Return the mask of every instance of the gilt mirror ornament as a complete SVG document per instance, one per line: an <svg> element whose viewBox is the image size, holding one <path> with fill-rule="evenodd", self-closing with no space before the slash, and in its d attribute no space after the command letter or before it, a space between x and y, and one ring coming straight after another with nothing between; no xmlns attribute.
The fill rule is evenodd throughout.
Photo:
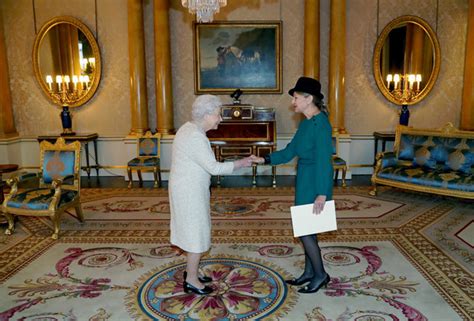
<svg viewBox="0 0 474 321"><path fill-rule="evenodd" d="M98 45L92 33L87 26L77 19L69 16L61 16L52 19L42 26L36 37L33 49L33 65L35 75L45 95L54 103L64 108L61 117L64 135L73 134L72 129L69 107L77 107L82 105L92 98L98 87L101 75L101 59Z"/></svg>
<svg viewBox="0 0 474 321"><path fill-rule="evenodd" d="M376 42L373 61L373 70L376 83L379 89L386 99L395 104L402 106L402 113L408 113L408 106L419 102L431 91L437 78L440 67L440 48L438 40L433 30L427 22L421 18L414 16L401 16L390 22L382 31ZM400 121L408 123L408 118L404 119Z"/></svg>

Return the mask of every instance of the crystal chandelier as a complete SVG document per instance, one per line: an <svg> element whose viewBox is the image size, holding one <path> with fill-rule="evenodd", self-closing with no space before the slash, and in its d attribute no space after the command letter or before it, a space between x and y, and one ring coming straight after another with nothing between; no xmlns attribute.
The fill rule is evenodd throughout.
<svg viewBox="0 0 474 321"><path fill-rule="evenodd" d="M226 6L228 0L181 0L183 6L188 8L189 12L193 14L195 13L197 18L197 22L212 22L214 14L219 12L221 6Z"/></svg>

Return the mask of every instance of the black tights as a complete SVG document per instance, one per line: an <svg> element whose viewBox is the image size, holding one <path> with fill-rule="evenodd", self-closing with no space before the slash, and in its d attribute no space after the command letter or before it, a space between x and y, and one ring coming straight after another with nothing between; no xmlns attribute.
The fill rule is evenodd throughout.
<svg viewBox="0 0 474 321"><path fill-rule="evenodd" d="M326 278L326 272L324 268L322 259L321 252L316 235L301 236L300 239L303 244L305 252L305 268L303 274L300 278L308 278L308 277L312 279L310 285L319 283Z"/></svg>

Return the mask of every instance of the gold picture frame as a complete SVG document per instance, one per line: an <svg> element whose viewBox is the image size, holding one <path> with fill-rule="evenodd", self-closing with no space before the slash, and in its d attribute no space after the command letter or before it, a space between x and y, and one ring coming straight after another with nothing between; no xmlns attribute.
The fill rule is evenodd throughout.
<svg viewBox="0 0 474 321"><path fill-rule="evenodd" d="M217 94L227 94L239 89L246 93L275 94L282 93L282 66L281 35L282 21L261 21L255 22L241 21L227 22L202 23L194 23L194 61L195 89L196 94L212 93Z"/></svg>

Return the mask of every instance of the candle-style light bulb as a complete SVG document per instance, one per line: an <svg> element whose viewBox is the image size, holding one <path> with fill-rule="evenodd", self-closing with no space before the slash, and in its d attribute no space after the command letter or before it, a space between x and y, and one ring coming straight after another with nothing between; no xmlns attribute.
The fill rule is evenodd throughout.
<svg viewBox="0 0 474 321"><path fill-rule="evenodd" d="M82 69L86 69L87 64L88 60L87 58L82 58L81 61L81 67Z"/></svg>
<svg viewBox="0 0 474 321"><path fill-rule="evenodd" d="M390 85L393 79L393 78L392 74L388 74L386 79L387 81L387 88L390 89Z"/></svg>
<svg viewBox="0 0 474 321"><path fill-rule="evenodd" d="M400 81L400 76L399 74L395 74L393 78L394 82L394 89L397 89L398 85L398 84Z"/></svg>
<svg viewBox="0 0 474 321"><path fill-rule="evenodd" d="M69 75L65 75L64 77L64 81L66 85L67 89L68 91L69 89L70 78Z"/></svg>
<svg viewBox="0 0 474 321"><path fill-rule="evenodd" d="M420 85L422 78L421 74L416 74L417 89L419 92L420 88Z"/></svg>
<svg viewBox="0 0 474 321"><path fill-rule="evenodd" d="M409 85L409 89L411 90L413 89L413 85L415 81L416 78L414 74L409 74L408 77Z"/></svg>
<svg viewBox="0 0 474 321"><path fill-rule="evenodd" d="M62 91L61 90L62 76L61 75L57 75L56 78L56 82L58 86L58 91Z"/></svg>
<svg viewBox="0 0 474 321"><path fill-rule="evenodd" d="M81 75L79 77L79 82L81 85L81 89L85 89L84 86L84 77L85 76Z"/></svg>
<svg viewBox="0 0 474 321"><path fill-rule="evenodd" d="M88 59L88 61L92 68L96 67L95 66L95 59L96 58L92 57Z"/></svg>
<svg viewBox="0 0 474 321"><path fill-rule="evenodd" d="M84 81L86 85L86 88L89 88L89 85L90 79L88 75L85 75L84 77Z"/></svg>
<svg viewBox="0 0 474 321"><path fill-rule="evenodd" d="M48 85L50 91L52 91L52 87L53 79L51 75L47 75L46 77L46 81Z"/></svg>
<svg viewBox="0 0 474 321"><path fill-rule="evenodd" d="M79 80L78 81L78 77L77 75L73 75L72 78L73 86L74 90L77 90L77 84Z"/></svg>

